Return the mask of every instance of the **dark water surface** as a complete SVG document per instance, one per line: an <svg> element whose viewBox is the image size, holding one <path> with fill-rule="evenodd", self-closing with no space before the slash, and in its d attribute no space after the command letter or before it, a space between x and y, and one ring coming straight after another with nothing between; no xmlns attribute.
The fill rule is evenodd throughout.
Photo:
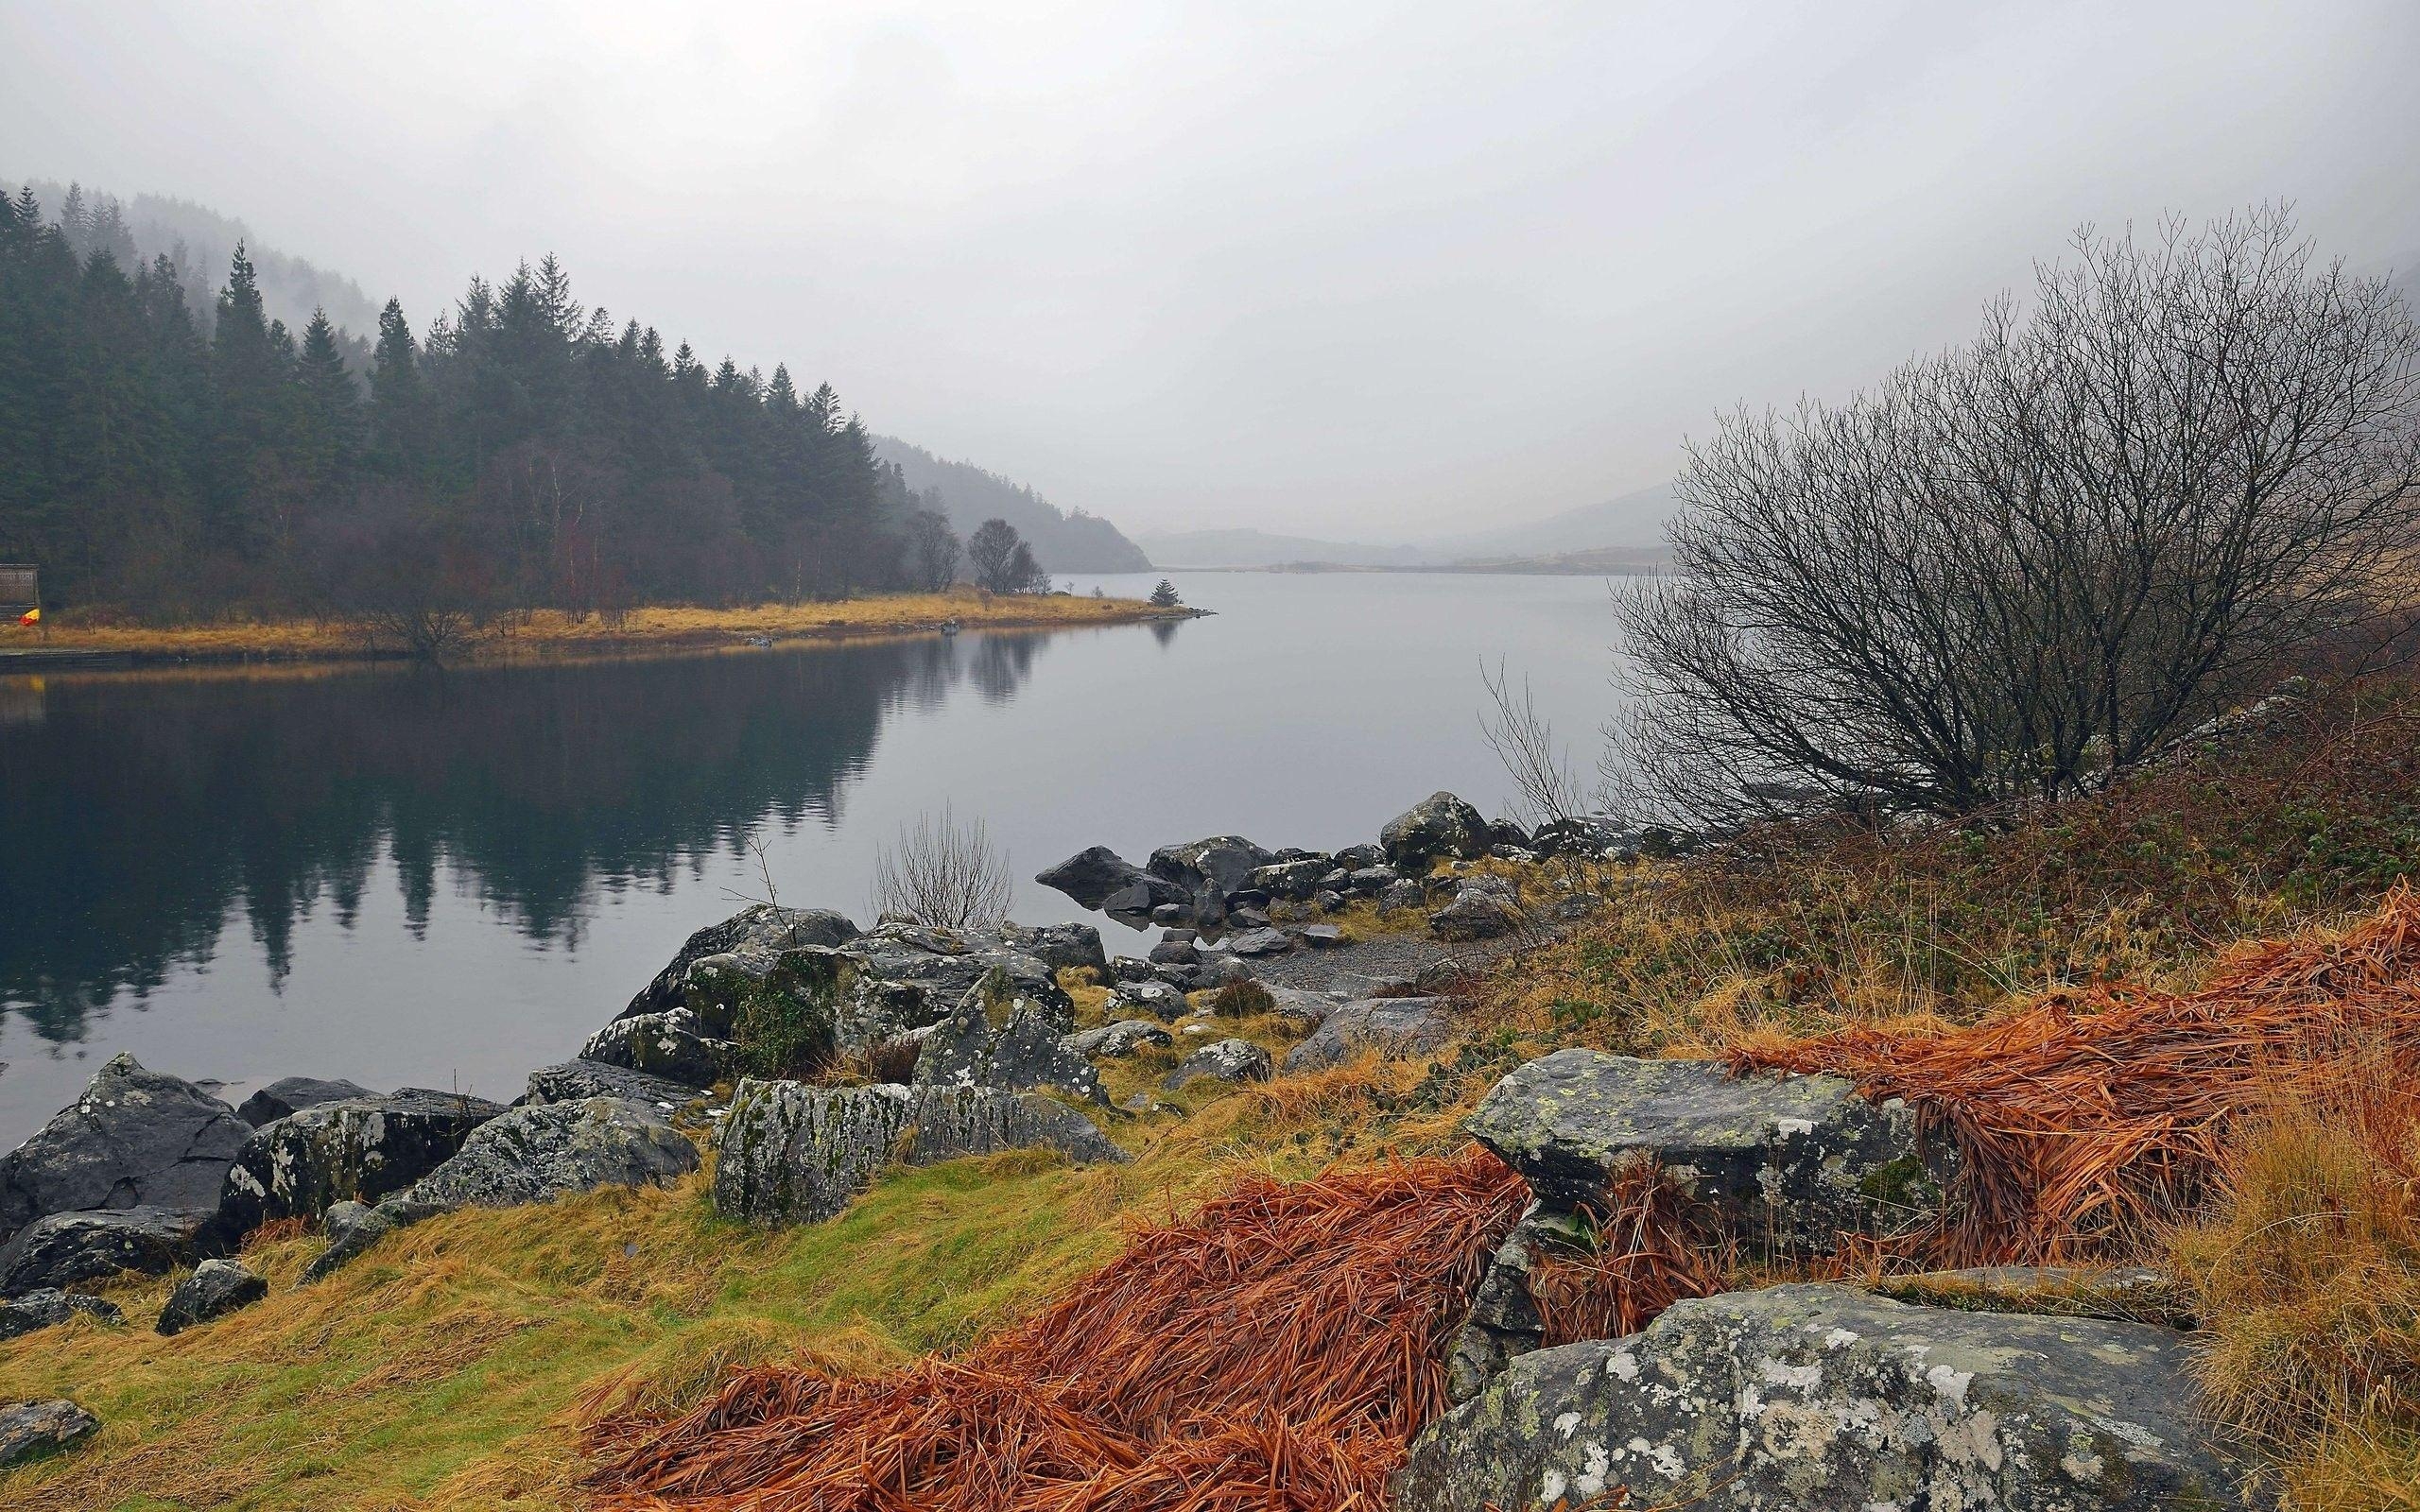
<svg viewBox="0 0 2420 1512"><path fill-rule="evenodd" d="M1208 574L1177 577L1187 599L1220 612L1184 624L420 674L381 668L290 675L0 677L0 1121L4 1150L72 1099L102 1058L123 1049L158 1070L245 1088L290 1073L516 1096L527 1069L568 1057L659 968L687 934L765 891L751 841L762 845L782 902L840 907L864 922L874 850L925 809L982 816L1013 863L1021 920L1089 918L1117 948L1142 938L1029 882L1034 872L1087 844L1109 844L1138 862L1155 846L1220 832L1325 849L1372 838L1384 820L1441 786L1495 812L1510 794L1476 724L1481 657L1525 670L1585 767L1610 699L1604 585L1590 578ZM1151 579L1103 578L1112 592L1146 592Z"/></svg>

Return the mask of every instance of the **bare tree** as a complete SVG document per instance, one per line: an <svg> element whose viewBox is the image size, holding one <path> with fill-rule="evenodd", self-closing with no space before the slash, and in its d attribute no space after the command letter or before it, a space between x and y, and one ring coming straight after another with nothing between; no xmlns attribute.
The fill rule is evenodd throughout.
<svg viewBox="0 0 2420 1512"><path fill-rule="evenodd" d="M1537 708L1526 675L1516 698L1501 659L1492 673L1482 661L1479 671L1494 709L1493 715L1484 711L1478 716L1482 734L1520 793L1521 811L1517 816L1530 826L1574 817L1582 812L1585 801L1566 748L1558 742L1549 720Z"/></svg>
<svg viewBox="0 0 2420 1512"><path fill-rule="evenodd" d="M934 509L919 509L908 517L906 527L906 571L916 586L936 593L948 589L956 579L963 547L943 514Z"/></svg>
<svg viewBox="0 0 2420 1512"><path fill-rule="evenodd" d="M1955 813L2012 797L2083 791L2246 696L2300 648L2409 608L2412 529L2420 505L2420 327L2391 286L2316 263L2283 206L2192 228L2171 221L2154 245L2079 232L2074 263L2039 266L2032 301L1997 301L1973 345L1910 363L1841 406L1803 403L1793 417L1735 413L1691 455L1671 536L1677 576L1616 591L1631 702L1614 728L1606 767L1640 807L1702 821L1825 803Z"/></svg>
<svg viewBox="0 0 2420 1512"><path fill-rule="evenodd" d="M980 817L960 826L946 804L940 817L922 813L912 828L902 825L895 846L882 847L875 858L873 890L875 912L907 913L925 924L950 927L979 927L997 923L1007 916L1013 895L1013 882L1007 854L994 849Z"/></svg>
<svg viewBox="0 0 2420 1512"><path fill-rule="evenodd" d="M976 585L993 593L1017 593L1025 590L1031 566L1030 554L1017 531L1003 519L994 518L984 521L966 541L965 550ZM1024 560L1018 560L1019 552L1024 552Z"/></svg>

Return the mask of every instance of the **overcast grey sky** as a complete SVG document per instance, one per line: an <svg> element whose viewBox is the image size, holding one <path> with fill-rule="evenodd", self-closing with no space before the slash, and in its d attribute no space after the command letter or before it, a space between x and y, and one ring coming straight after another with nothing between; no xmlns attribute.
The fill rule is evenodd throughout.
<svg viewBox="0 0 2420 1512"><path fill-rule="evenodd" d="M2087 218L2106 225L2290 197L2324 247L2363 265L2420 261L2420 4L2376 3L1804 4L770 4L154 5L0 1L0 161L14 172L198 198L427 319L468 276L556 250L582 296L720 355L832 382L873 426L981 463L1141 531L1222 524L1380 540L1529 518L1661 481L1720 406L1844 392L1911 352L1967 334L1980 304Z"/></svg>

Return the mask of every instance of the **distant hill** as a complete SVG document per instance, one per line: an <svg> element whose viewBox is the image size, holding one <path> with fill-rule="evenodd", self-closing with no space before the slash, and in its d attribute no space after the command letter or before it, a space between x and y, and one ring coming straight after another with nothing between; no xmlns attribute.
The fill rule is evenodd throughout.
<svg viewBox="0 0 2420 1512"><path fill-rule="evenodd" d="M1031 489L968 462L942 459L913 443L878 434L871 438L878 459L899 466L908 488L918 492L939 491L955 530L963 538L991 517L1006 520L1031 545L1044 569L1053 573L1119 573L1150 571L1153 560L1106 519L1079 510L1062 511Z"/></svg>
<svg viewBox="0 0 2420 1512"><path fill-rule="evenodd" d="M1236 569L1287 565L1380 566L1409 567L1432 563L1437 558L1420 547L1374 545L1279 535L1250 528L1224 528L1144 536L1140 542L1155 562L1167 567Z"/></svg>
<svg viewBox="0 0 2420 1512"><path fill-rule="evenodd" d="M1595 552L1607 548L1651 548L1662 545L1664 525L1679 506L1671 483L1665 483L1528 523L1441 538L1426 544L1434 557L1454 560L1556 556Z"/></svg>
<svg viewBox="0 0 2420 1512"><path fill-rule="evenodd" d="M240 242L253 264L266 314L299 334L318 307L354 339L348 356L359 367L376 332L380 304L351 279L268 246L243 221L185 199L145 194L122 200L101 189L43 180L0 179L0 183L28 185L42 204L45 219L58 222L73 193L78 197L85 216L109 218L130 240L134 254L146 265L165 254L177 267L188 308L205 337L214 328L216 296L226 282L233 250ZM125 262L123 245L108 249ZM96 226L101 240L115 239Z"/></svg>

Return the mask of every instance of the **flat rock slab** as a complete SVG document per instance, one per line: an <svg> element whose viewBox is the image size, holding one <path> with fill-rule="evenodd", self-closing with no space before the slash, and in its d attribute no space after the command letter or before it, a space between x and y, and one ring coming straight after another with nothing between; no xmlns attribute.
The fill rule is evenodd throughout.
<svg viewBox="0 0 2420 1512"><path fill-rule="evenodd" d="M1011 1149L1046 1147L1080 1163L1123 1161L1129 1158L1079 1112L1040 1095L977 1088L877 1086L835 1089L750 1078L741 1082L724 1124L714 1188L716 1206L724 1214L768 1225L820 1221L836 1215L895 1158L915 1166Z"/></svg>
<svg viewBox="0 0 2420 1512"><path fill-rule="evenodd" d="M1453 1032L1449 1002L1442 997L1365 999L1342 1004L1330 1012L1315 1031L1288 1053L1284 1065L1288 1074L1327 1068L1343 1062L1373 1049L1392 1059L1425 1054L1441 1047Z"/></svg>
<svg viewBox="0 0 2420 1512"><path fill-rule="evenodd" d="M1616 1169L1651 1159L1686 1193L1708 1204L1741 1243L1762 1251L1830 1253L1843 1233L1893 1233L1922 1226L1938 1212L1950 1153L1945 1142L1921 1143L1913 1111L1901 1105L1869 1103L1846 1079L1824 1075L1733 1077L1712 1062L1641 1059L1567 1048L1519 1067L1489 1092L1466 1125L1468 1133L1523 1174L1543 1204L1569 1210L1597 1197Z"/></svg>
<svg viewBox="0 0 2420 1512"><path fill-rule="evenodd" d="M577 1058L530 1073L521 1105L576 1102L594 1097L615 1097L645 1103L664 1110L677 1109L700 1099L703 1094L700 1089L623 1066Z"/></svg>
<svg viewBox="0 0 2420 1512"><path fill-rule="evenodd" d="M2235 1468L2199 1434L2187 1342L2171 1330L2138 1324L1979 1314L1907 1306L1837 1285L1793 1285L1679 1302L1639 1335L1536 1351L1515 1361L1478 1397L1438 1420L1417 1439L1393 1488L1399 1512L1517 1512L1588 1504L1697 1508L1708 1512L1894 1512L1992 1507L2083 1512L2243 1508Z"/></svg>
<svg viewBox="0 0 2420 1512"><path fill-rule="evenodd" d="M221 1178L251 1130L226 1103L186 1081L145 1069L130 1056L117 1055L105 1064L76 1101L0 1161L0 1241L44 1215L76 1211L144 1207L172 1210L205 1210L216 1204Z"/></svg>
<svg viewBox="0 0 2420 1512"><path fill-rule="evenodd" d="M1272 1061L1267 1050L1240 1038L1231 1038L1207 1045L1190 1055L1164 1078L1163 1089L1171 1091L1180 1091L1195 1082L1207 1079L1229 1084L1267 1081L1272 1076Z"/></svg>
<svg viewBox="0 0 2420 1512"><path fill-rule="evenodd" d="M302 1109L253 1132L228 1171L218 1205L223 1228L230 1237L240 1236L266 1220L291 1215L315 1216L340 1200L376 1201L411 1184L455 1156L475 1128L506 1110L500 1105L469 1095L406 1088L387 1097L350 1099Z"/></svg>
<svg viewBox="0 0 2420 1512"><path fill-rule="evenodd" d="M194 1254L212 1218L208 1211L175 1211L139 1207L54 1213L34 1221L0 1247L0 1296L18 1296L46 1288L62 1288L130 1271L163 1276Z"/></svg>
<svg viewBox="0 0 2420 1512"><path fill-rule="evenodd" d="M65 1323L76 1316L86 1316L105 1325L122 1322L122 1312L113 1304L98 1298L51 1288L41 1288L0 1303L0 1341Z"/></svg>
<svg viewBox="0 0 2420 1512"><path fill-rule="evenodd" d="M238 1263L222 1259L205 1260L173 1290L155 1325L156 1332L165 1337L233 1313L267 1297L267 1280Z"/></svg>
<svg viewBox="0 0 2420 1512"><path fill-rule="evenodd" d="M72 1401L60 1399L0 1406L0 1469L13 1466L53 1452L64 1451L99 1430L99 1418Z"/></svg>
<svg viewBox="0 0 2420 1512"><path fill-rule="evenodd" d="M1164 1047L1172 1043L1172 1038L1165 1027L1152 1020L1121 1020L1063 1037L1063 1043L1074 1054L1088 1057L1122 1058L1133 1056L1146 1047Z"/></svg>

